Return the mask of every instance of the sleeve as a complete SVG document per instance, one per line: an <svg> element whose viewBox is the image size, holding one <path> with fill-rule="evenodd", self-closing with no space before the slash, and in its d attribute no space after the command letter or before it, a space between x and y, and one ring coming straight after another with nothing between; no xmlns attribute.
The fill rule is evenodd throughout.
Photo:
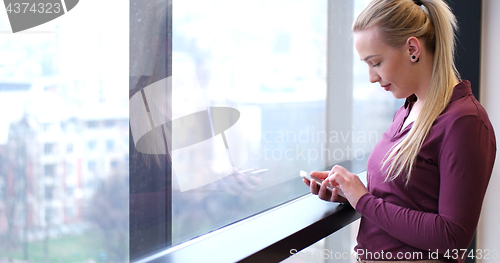
<svg viewBox="0 0 500 263"><path fill-rule="evenodd" d="M466 116L457 119L451 124L443 140L438 162L440 174L440 188L438 214L428 213L398 206L387 202L370 194L366 194L360 198L356 206L356 210L383 230L399 240L411 246L424 250L432 249L442 251L453 249L467 248L473 237L479 217L483 200L491 174L495 157L496 149L494 134L491 127L487 128L482 120L475 116Z"/></svg>

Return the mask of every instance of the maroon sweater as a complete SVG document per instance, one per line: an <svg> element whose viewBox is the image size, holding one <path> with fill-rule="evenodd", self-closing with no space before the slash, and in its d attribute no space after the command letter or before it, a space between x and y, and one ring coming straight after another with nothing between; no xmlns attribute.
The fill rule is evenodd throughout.
<svg viewBox="0 0 500 263"><path fill-rule="evenodd" d="M355 249L363 260L388 260L391 255L392 260L433 259L439 253L439 259L445 259L449 256L449 262L464 262L461 249L466 249L473 238L479 217L483 200L493 167L496 151L495 135L485 110L473 96L468 81L463 81L455 87L450 104L435 121L418 155L409 183L406 187L404 176L399 176L396 180L384 182L385 176L381 171L381 165L383 158L392 146L409 133L412 123L400 131L404 121L409 113L409 102L416 99L415 95L410 96L402 107L396 113L392 124L375 147L369 158L367 166L367 185L369 193L361 197L356 206L356 210L362 215L357 240L358 244Z"/></svg>

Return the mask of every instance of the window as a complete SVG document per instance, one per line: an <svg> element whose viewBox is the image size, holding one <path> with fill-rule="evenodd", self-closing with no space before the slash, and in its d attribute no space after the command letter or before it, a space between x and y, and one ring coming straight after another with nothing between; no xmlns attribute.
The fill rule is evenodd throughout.
<svg viewBox="0 0 500 263"><path fill-rule="evenodd" d="M44 167L44 175L48 177L54 177L56 173L56 165L54 164L45 164Z"/></svg>
<svg viewBox="0 0 500 263"><path fill-rule="evenodd" d="M92 129L94 129L98 127L99 126L99 122L97 121L88 121L87 124L87 128Z"/></svg>
<svg viewBox="0 0 500 263"><path fill-rule="evenodd" d="M44 132L48 132L52 129L53 125L52 123L42 123L40 127L41 127L41 131Z"/></svg>
<svg viewBox="0 0 500 263"><path fill-rule="evenodd" d="M49 155L53 153L55 149L55 144L53 143L45 143L44 146L44 153L45 155Z"/></svg>
<svg viewBox="0 0 500 263"><path fill-rule="evenodd" d="M174 246L290 201L309 192L297 175L300 170L310 171L328 168L340 163L354 173L363 171L370 151L391 122L394 111L402 103L368 81L366 66L359 59L353 48L351 27L355 12L366 3L361 1L248 1L243 3L226 0L212 2L194 1L175 2L171 19L169 2L149 7L131 5L131 27L130 114L131 140L135 148L130 152L131 236L131 259L167 247ZM159 207L165 207L152 222L143 217L140 208L150 194L157 197ZM233 173L235 168L242 171L252 169L266 171L257 175L238 175ZM153 46L172 48L171 53L143 47L153 41ZM154 237L143 231L151 226L162 232ZM160 31L172 25L172 33ZM150 65L161 65L166 68L155 68ZM139 243L146 238L150 244Z"/></svg>
<svg viewBox="0 0 500 263"><path fill-rule="evenodd" d="M89 162L88 160L88 170L91 171L95 171L96 167L96 162L94 160L90 160Z"/></svg>
<svg viewBox="0 0 500 263"><path fill-rule="evenodd" d="M66 216L67 218L71 218L75 217L76 213L75 208L70 206L66 208Z"/></svg>
<svg viewBox="0 0 500 263"><path fill-rule="evenodd" d="M47 186L46 185L44 194L45 196L45 200L51 201L53 199L54 195L53 191L54 189L55 188L51 186Z"/></svg>
<svg viewBox="0 0 500 263"><path fill-rule="evenodd" d="M71 143L69 143L66 148L66 152L68 153L72 153L73 151L73 144Z"/></svg>
<svg viewBox="0 0 500 263"><path fill-rule="evenodd" d="M66 195L69 197L73 197L74 192L74 188L72 187L66 187Z"/></svg>
<svg viewBox="0 0 500 263"><path fill-rule="evenodd" d="M74 164L72 163L67 162L66 165L66 175L70 176L73 175L75 171L74 170Z"/></svg>
<svg viewBox="0 0 500 263"><path fill-rule="evenodd" d="M92 140L88 142L87 145L88 150L91 151L95 150L97 146L97 142L96 140Z"/></svg>
<svg viewBox="0 0 500 263"><path fill-rule="evenodd" d="M115 144L113 140L107 140L106 143L106 147L107 151L113 151L115 148Z"/></svg>
<svg viewBox="0 0 500 263"><path fill-rule="evenodd" d="M106 120L104 124L105 124L105 127L110 128L110 127L114 127L116 123L116 121L114 120Z"/></svg>
<svg viewBox="0 0 500 263"><path fill-rule="evenodd" d="M48 206L45 210L45 224L50 224L51 220L52 222L53 216L53 209L49 207Z"/></svg>

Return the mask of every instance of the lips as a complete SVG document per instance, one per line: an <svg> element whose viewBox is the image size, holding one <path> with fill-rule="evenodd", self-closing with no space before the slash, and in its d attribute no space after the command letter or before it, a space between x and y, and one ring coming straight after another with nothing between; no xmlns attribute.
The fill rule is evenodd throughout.
<svg viewBox="0 0 500 263"><path fill-rule="evenodd" d="M386 84L388 85L381 85L382 88L384 88L384 90L389 91L391 84Z"/></svg>

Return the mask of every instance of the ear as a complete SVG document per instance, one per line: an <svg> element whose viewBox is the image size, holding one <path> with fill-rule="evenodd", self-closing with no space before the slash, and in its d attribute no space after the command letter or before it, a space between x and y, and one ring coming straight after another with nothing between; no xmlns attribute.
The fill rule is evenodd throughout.
<svg viewBox="0 0 500 263"><path fill-rule="evenodd" d="M408 49L408 53L409 57L412 62L416 62L419 58L421 54L422 48L420 41L419 42L418 38L411 36L413 37L409 37L406 42L406 45Z"/></svg>

